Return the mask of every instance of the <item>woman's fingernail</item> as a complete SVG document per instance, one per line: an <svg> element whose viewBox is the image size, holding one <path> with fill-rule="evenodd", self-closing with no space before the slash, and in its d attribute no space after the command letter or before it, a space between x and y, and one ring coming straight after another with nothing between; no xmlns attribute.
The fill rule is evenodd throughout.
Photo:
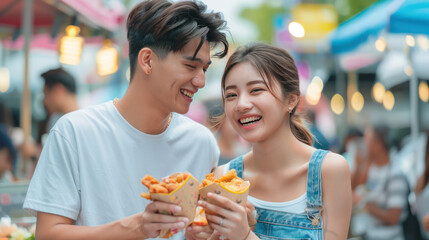
<svg viewBox="0 0 429 240"><path fill-rule="evenodd" d="M176 207L175 206L173 210L175 213L179 213L181 211L181 207L177 206Z"/></svg>
<svg viewBox="0 0 429 240"><path fill-rule="evenodd" d="M188 223L189 219L188 221L188 218L184 217L186 218L181 218L179 219L180 221L186 223L184 224Z"/></svg>
<svg viewBox="0 0 429 240"><path fill-rule="evenodd" d="M210 196L214 195L210 192L206 195Z"/></svg>

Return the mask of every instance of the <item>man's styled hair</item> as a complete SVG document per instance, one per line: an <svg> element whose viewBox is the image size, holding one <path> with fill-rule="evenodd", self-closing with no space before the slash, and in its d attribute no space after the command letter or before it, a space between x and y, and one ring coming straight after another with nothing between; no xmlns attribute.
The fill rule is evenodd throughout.
<svg viewBox="0 0 429 240"><path fill-rule="evenodd" d="M199 1L185 1L173 3L168 0L147 0L136 5L130 13L127 20L127 36L129 43L129 53L131 77L134 75L136 62L140 50L145 47L149 47L161 59L166 57L169 52L179 52L187 43L196 38L201 38L200 43L193 56L195 58L200 48L206 40L214 46L220 43L223 44L223 51L216 53L214 56L222 58L227 54L228 48L228 44L225 33L220 31L226 28L226 23L223 19L220 13L206 12L207 8L205 4Z"/></svg>
<svg viewBox="0 0 429 240"><path fill-rule="evenodd" d="M62 68L58 68L56 69L52 69L48 71L41 74L41 77L44 78L45 84L48 88L50 88L57 84L61 84L62 85L71 93L77 94L76 93L76 82L73 76Z"/></svg>

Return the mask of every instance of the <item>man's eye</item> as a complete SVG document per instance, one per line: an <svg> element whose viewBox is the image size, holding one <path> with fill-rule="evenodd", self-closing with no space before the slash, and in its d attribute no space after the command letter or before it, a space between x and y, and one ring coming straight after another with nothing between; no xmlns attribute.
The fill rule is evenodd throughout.
<svg viewBox="0 0 429 240"><path fill-rule="evenodd" d="M197 67L192 65L186 64L184 64L188 67L194 69Z"/></svg>

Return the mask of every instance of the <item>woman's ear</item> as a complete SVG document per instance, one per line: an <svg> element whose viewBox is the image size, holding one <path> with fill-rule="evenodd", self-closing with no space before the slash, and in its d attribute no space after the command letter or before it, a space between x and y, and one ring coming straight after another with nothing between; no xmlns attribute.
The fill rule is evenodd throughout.
<svg viewBox="0 0 429 240"><path fill-rule="evenodd" d="M139 52L138 57L137 59L139 68L142 69L143 72L148 75L151 74L152 70L152 59L154 58L155 54L150 48L144 47L146 48L142 48Z"/></svg>
<svg viewBox="0 0 429 240"><path fill-rule="evenodd" d="M296 93L290 93L288 97L287 103L288 107L290 107L293 111L297 105L299 101L299 95Z"/></svg>

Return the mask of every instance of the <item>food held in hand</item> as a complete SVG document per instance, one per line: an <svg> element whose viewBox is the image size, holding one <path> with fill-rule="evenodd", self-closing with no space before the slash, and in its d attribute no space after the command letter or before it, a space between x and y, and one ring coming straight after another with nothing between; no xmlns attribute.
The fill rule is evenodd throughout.
<svg viewBox="0 0 429 240"><path fill-rule="evenodd" d="M149 192L147 193L141 193L140 196L151 201L159 201L176 204L180 206L182 210L181 212L174 214L176 216L184 216L190 219L195 219L198 197L198 188L199 182L191 175L187 173L176 173L164 178L160 181L151 175L145 175L140 182L147 187ZM160 238L168 238L172 236L180 230L162 229L160 233ZM165 212L164 214L173 215L172 213ZM185 227L186 227L193 222L189 222Z"/></svg>
<svg viewBox="0 0 429 240"><path fill-rule="evenodd" d="M199 206L196 209L196 215L193 221L192 225L203 226L209 225L206 217L204 208L203 208Z"/></svg>
<svg viewBox="0 0 429 240"><path fill-rule="evenodd" d="M202 184L200 185L200 189L208 186L214 183L216 183L228 190L234 193L241 193L245 192L248 188L249 186L249 182L242 179L238 177L235 169L232 169L218 179L214 179L214 173L207 174L205 179L202 180Z"/></svg>

